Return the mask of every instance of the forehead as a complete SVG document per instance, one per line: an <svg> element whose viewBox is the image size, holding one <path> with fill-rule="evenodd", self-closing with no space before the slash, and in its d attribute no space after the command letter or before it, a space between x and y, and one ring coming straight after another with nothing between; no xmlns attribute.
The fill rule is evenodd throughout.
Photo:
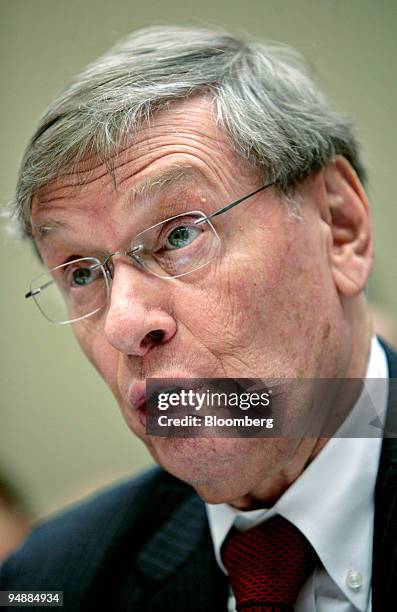
<svg viewBox="0 0 397 612"><path fill-rule="evenodd" d="M32 214L34 236L39 238L60 227L65 221L60 219L58 213L62 214L66 207L72 207L74 212L81 210L91 201L97 211L108 207L113 200L123 198L128 191L128 200L138 200L162 190L202 182L214 185L233 180L236 174L236 165L242 165L234 154L224 131L216 122L212 102L203 96L175 103L168 108L158 112L128 143L104 163L96 157L86 157L79 165L73 174L66 171L54 181L40 189L33 199Z"/></svg>

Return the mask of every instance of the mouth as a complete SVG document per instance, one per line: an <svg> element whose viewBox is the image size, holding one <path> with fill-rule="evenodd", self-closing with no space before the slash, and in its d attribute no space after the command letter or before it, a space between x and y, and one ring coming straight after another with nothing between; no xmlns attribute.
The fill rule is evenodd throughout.
<svg viewBox="0 0 397 612"><path fill-rule="evenodd" d="M147 409L151 398L147 396L147 381L140 381L133 384L130 388L127 394L128 403L137 415L140 423L146 430L147 424ZM172 392L179 392L183 389L199 391L201 388L205 391L208 387L202 387L202 379L188 376L185 374L175 374L167 376L164 375L158 378L164 379L164 388L156 387L156 394L163 392L171 393Z"/></svg>
<svg viewBox="0 0 397 612"><path fill-rule="evenodd" d="M148 402L146 381L142 382L139 382L132 385L127 395L128 403L137 415L142 426L146 429L147 423L147 406ZM168 385L167 389L164 385L164 391L180 391L181 387L179 386L173 386L172 390ZM179 378L175 376L170 376L161 378L168 379ZM187 379L191 383L193 382L185 375L180 378ZM191 384L186 387L191 388Z"/></svg>
<svg viewBox="0 0 397 612"><path fill-rule="evenodd" d="M134 386L129 395L129 403L133 409L137 414L139 420L143 427L146 428L147 416L147 404L146 387L146 383L141 383Z"/></svg>

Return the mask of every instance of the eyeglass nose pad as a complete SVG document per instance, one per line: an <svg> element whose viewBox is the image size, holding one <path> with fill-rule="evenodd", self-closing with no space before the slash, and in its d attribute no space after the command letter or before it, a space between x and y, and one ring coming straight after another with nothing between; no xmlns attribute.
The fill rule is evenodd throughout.
<svg viewBox="0 0 397 612"><path fill-rule="evenodd" d="M129 251L126 254L132 258L136 255L144 250L144 246L141 244L138 245L134 247Z"/></svg>
<svg viewBox="0 0 397 612"><path fill-rule="evenodd" d="M109 262L110 258L106 260L103 265L106 273L107 277L113 280L113 273L111 267L109 266Z"/></svg>
<svg viewBox="0 0 397 612"><path fill-rule="evenodd" d="M136 246L131 250L126 253L133 261L139 268L145 268L145 266L140 256L139 257L139 253L144 251L145 250L144 245L140 244Z"/></svg>

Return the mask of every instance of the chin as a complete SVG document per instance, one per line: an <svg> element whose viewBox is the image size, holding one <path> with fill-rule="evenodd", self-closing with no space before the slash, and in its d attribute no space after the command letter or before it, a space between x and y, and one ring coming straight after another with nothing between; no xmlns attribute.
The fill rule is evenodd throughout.
<svg viewBox="0 0 397 612"><path fill-rule="evenodd" d="M204 501L211 503L220 503L229 502L246 495L258 487L276 468L276 453L277 440L229 438L157 438L151 437L146 443L155 461L171 474L192 486Z"/></svg>

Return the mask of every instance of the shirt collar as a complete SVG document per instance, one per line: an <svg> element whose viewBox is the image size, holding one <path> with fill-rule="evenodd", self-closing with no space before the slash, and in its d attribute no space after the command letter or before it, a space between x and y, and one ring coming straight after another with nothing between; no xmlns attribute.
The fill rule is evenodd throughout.
<svg viewBox="0 0 397 612"><path fill-rule="evenodd" d="M364 438L333 437L301 475L285 492L272 508L249 511L240 511L226 504L206 504L208 519L217 561L222 570L227 573L222 563L220 551L224 539L233 525L240 530L248 529L279 513L302 531L317 553L326 571L349 600L360 610L366 610L371 586L374 491L382 441L380 433L381 425L374 423L378 418L382 424L386 413L388 390L388 368L385 353L375 336L372 341L364 390L339 431L344 436L358 428L369 436ZM363 586L356 590L351 590L346 581L351 570L361 573Z"/></svg>

